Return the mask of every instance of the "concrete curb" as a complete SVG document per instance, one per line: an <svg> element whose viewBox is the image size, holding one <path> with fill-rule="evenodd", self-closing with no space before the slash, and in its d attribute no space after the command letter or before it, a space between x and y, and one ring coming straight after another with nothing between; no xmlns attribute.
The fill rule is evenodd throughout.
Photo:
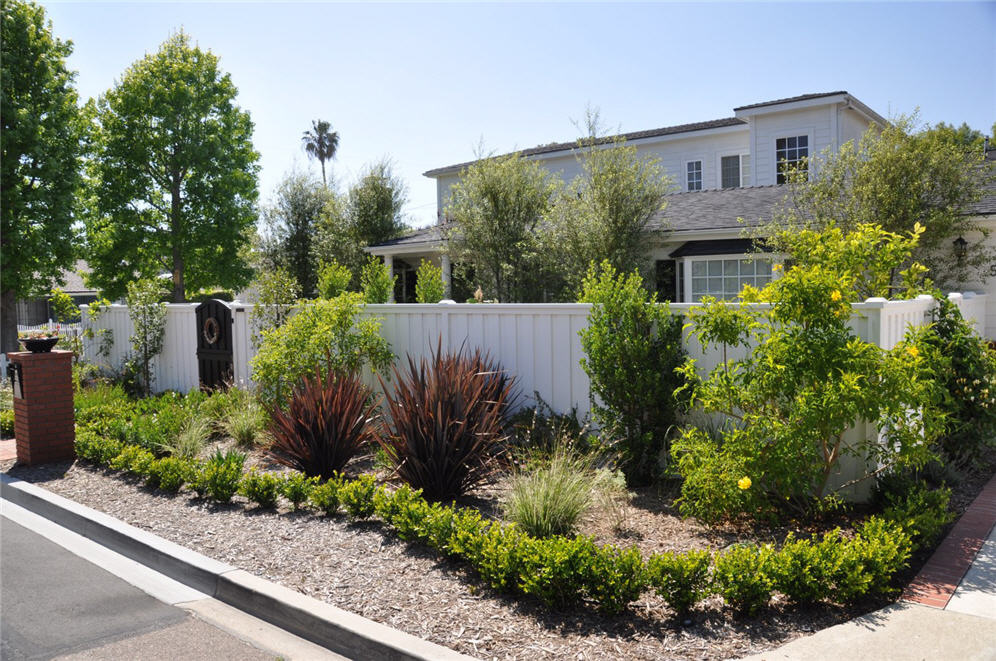
<svg viewBox="0 0 996 661"><path fill-rule="evenodd" d="M215 560L38 487L5 474L0 474L0 498L30 511L153 569L181 583L281 628L350 658L393 661L473 661L471 657L370 620L250 574L233 566Z"/></svg>

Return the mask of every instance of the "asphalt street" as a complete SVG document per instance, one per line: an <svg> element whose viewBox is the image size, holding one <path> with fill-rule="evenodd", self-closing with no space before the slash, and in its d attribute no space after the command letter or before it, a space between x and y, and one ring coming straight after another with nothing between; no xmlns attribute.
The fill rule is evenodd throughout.
<svg viewBox="0 0 996 661"><path fill-rule="evenodd" d="M162 602L105 570L7 518L0 517L0 655L4 661L52 659L139 659L146 661L182 659L201 660L238 659L247 661L271 659L275 657L191 615L185 610Z"/></svg>

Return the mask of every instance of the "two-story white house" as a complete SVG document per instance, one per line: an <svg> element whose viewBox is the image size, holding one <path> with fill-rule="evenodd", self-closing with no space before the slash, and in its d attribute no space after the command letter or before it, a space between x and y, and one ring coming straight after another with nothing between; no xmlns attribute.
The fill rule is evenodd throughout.
<svg viewBox="0 0 996 661"><path fill-rule="evenodd" d="M735 108L733 117L623 134L627 145L635 147L639 155L656 158L681 191L669 196L666 208L651 221L651 228L667 230L661 243L647 246L656 264L657 288L662 298L681 302L698 300L705 294L721 297L734 297L745 283L762 285L771 278L771 262L749 257L754 254L749 240L742 238L744 227L769 221L776 205L784 198L785 168L803 165L818 170L820 160L813 158L826 149L836 150L848 140L858 141L869 127L885 127L887 120L844 90L756 103ZM398 290L413 289L412 270L425 258L441 265L447 282L451 267L443 248L447 220L444 215L451 188L471 161L430 170L424 174L436 180L439 223L395 240L369 247L369 253L382 256L408 286ZM575 142L545 145L520 151L520 155L540 162L567 182L579 173Z"/></svg>

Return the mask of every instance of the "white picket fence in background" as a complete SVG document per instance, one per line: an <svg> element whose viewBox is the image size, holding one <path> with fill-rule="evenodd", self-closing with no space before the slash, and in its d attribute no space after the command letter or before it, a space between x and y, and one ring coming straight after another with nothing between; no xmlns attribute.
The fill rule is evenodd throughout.
<svg viewBox="0 0 996 661"><path fill-rule="evenodd" d="M589 304L390 304L366 306L362 314L382 319L382 333L399 360L428 356L441 340L443 350L483 348L517 379L523 405L529 405L534 391L555 410L565 413L576 407L581 416L589 412L589 379L579 365L583 354L578 332L587 325ZM196 346L195 304L172 304L168 306L165 348L155 362L155 389L186 392L199 386ZM917 299L894 301L871 299L855 305L850 324L858 337L889 350L902 338L907 328L927 323L935 302L928 295ZM110 368L119 370L128 352L132 327L126 306L112 305L100 317L94 326L111 330L114 342L108 359L97 357L95 341L84 341L88 360L107 363ZM255 354L248 319L252 304L235 302L230 305L233 312L233 375L238 383L251 385L250 361ZM985 331L987 301L984 295L950 294L966 318L981 332ZM703 351L694 338L686 337L686 349L703 371L714 368L723 359L721 350ZM671 304L674 313L684 313L696 304ZM743 356L746 349L728 352L729 359ZM377 379L366 375L372 386Z"/></svg>

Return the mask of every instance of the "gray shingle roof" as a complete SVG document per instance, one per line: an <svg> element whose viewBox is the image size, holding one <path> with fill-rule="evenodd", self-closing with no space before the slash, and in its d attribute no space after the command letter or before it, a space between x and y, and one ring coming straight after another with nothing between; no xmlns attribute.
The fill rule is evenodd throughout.
<svg viewBox="0 0 996 661"><path fill-rule="evenodd" d="M614 136L608 136L599 140L598 144L604 144L619 138L629 141L731 126L744 125L745 121L734 117L726 118L654 129L625 133ZM531 156L562 151L569 151L575 149L577 145L576 141L568 142L552 143L518 151L521 156ZM425 171L424 176L430 177L462 170L466 167L479 161L475 160Z"/></svg>
<svg viewBox="0 0 996 661"><path fill-rule="evenodd" d="M738 111L774 105L784 104L839 95L847 95L848 91L839 91L820 93L814 93L806 94L780 99L751 104L734 108L734 112Z"/></svg>
<svg viewBox="0 0 996 661"><path fill-rule="evenodd" d="M678 193L667 197L667 207L650 222L653 229L661 228L675 232L684 232L751 227L770 221L773 209L785 198L789 189L784 185L774 185L742 188L735 188Z"/></svg>

